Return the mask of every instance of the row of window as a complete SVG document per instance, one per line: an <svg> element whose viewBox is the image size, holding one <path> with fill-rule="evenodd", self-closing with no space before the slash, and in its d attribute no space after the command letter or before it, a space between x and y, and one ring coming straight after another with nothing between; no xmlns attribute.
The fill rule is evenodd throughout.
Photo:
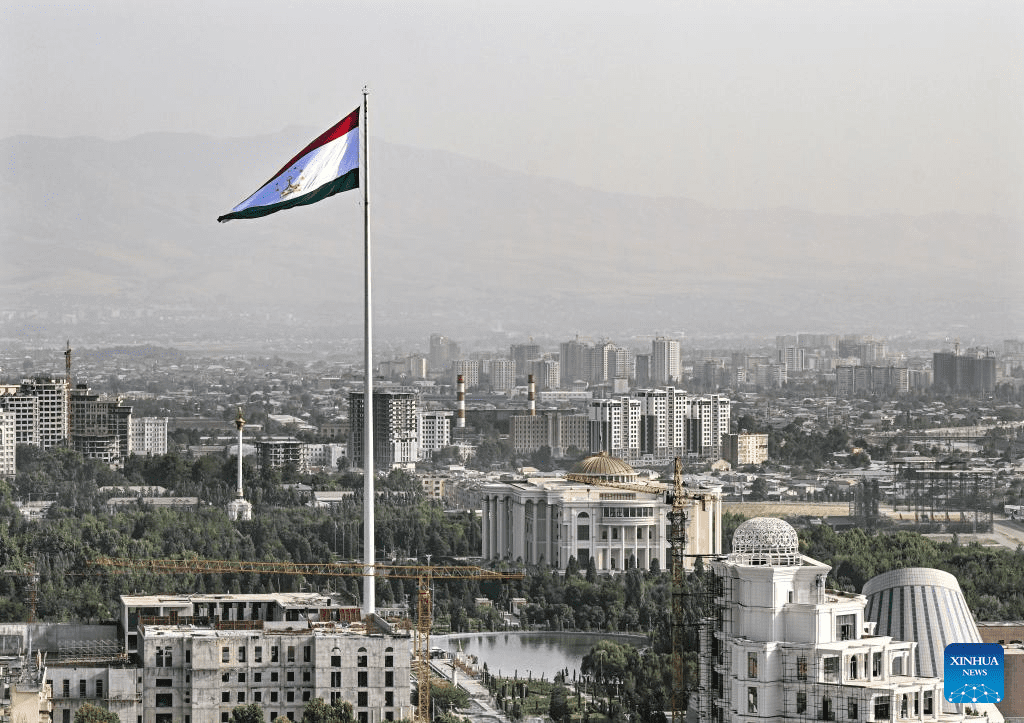
<svg viewBox="0 0 1024 723"><path fill-rule="evenodd" d="M836 656L827 656L822 658L822 666L825 682L835 682L839 680L840 666L840 658ZM866 672L859 664L860 655L855 655L850 657L849 679L854 680L865 676ZM805 682L808 678L808 662L807 657L801 656L796 658L796 675L798 680ZM759 657L758 653L750 652L748 656L748 665L747 678L758 679L758 665ZM882 652L873 652L872 657L872 677L881 677L883 668L882 664L883 656ZM902 659L896 656L893 660L893 675L902 674Z"/></svg>
<svg viewBox="0 0 1024 723"><path fill-rule="evenodd" d="M104 680L95 680L95 698L103 698L104 694ZM61 697L66 698L71 698L71 693L70 680L66 679L62 681L62 693ZM83 698L87 697L87 681L83 679L79 680L78 693L78 698ZM53 688L53 681L47 681L51 687L51 691Z"/></svg>
<svg viewBox="0 0 1024 723"><path fill-rule="evenodd" d="M368 687L368 671L360 670L357 674L357 687ZM384 687L394 687L394 671L386 670L384 674ZM341 687L341 671L331 671L331 687ZM247 672L238 672L236 676L236 682L242 684L247 683L248 676ZM257 684L263 682L263 673L258 671L252 674L252 682ZM171 679L156 679L156 687L170 687ZM311 682L311 670L303 670L302 675L302 682L307 683ZM269 682L274 683L279 681L279 671L270 671ZM286 671L285 676L286 682L295 682L295 671ZM231 683L231 674L225 671L222 675L222 682ZM340 667L340 659L335 667Z"/></svg>

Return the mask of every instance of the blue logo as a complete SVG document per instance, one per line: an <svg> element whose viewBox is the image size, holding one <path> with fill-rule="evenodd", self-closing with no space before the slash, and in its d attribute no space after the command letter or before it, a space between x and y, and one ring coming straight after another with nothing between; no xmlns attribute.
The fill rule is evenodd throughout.
<svg viewBox="0 0 1024 723"><path fill-rule="evenodd" d="M1000 702L1004 696L1004 660L1003 649L999 644L983 643L954 643L946 646L944 653L944 695L947 701L958 704L971 705Z"/></svg>

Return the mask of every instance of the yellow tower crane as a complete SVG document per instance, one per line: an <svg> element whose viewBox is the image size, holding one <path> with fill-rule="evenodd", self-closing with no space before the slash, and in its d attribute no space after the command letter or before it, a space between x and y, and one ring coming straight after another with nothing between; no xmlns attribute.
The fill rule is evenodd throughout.
<svg viewBox="0 0 1024 723"><path fill-rule="evenodd" d="M432 618L431 584L433 580L521 580L526 575L521 571L502 572L471 566L441 565L437 566L378 564L373 566L374 576L396 579L417 579L417 616L413 650L414 665L419 691L417 701L417 720L424 722L429 721L430 689L429 637ZM365 564L352 562L305 563L254 561L188 559L146 559L99 557L91 563L96 566L126 570L139 570L170 574L241 573L300 575L314 577L362 577L366 570Z"/></svg>

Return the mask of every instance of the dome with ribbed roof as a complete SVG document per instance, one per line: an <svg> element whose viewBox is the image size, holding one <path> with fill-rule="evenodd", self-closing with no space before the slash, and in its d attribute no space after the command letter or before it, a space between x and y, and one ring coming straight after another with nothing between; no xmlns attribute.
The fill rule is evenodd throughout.
<svg viewBox="0 0 1024 723"><path fill-rule="evenodd" d="M638 475L633 468L621 459L613 457L602 451L595 455L585 458L574 467L570 473L591 476L620 476L625 475L634 477Z"/></svg>
<svg viewBox="0 0 1024 723"><path fill-rule="evenodd" d="M800 564L799 541L795 529L783 519L769 517L756 517L745 521L736 528L733 537L731 558L741 564L783 566Z"/></svg>

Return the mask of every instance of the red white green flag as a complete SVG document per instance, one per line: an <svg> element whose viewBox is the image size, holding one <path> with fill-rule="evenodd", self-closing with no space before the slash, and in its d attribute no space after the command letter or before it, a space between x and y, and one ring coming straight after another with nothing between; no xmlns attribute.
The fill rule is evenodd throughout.
<svg viewBox="0 0 1024 723"><path fill-rule="evenodd" d="M231 210L228 214L218 217L219 222L237 219L262 217L285 209L314 203L337 193L359 187L359 110L358 108L310 143L258 190Z"/></svg>

